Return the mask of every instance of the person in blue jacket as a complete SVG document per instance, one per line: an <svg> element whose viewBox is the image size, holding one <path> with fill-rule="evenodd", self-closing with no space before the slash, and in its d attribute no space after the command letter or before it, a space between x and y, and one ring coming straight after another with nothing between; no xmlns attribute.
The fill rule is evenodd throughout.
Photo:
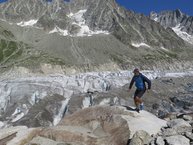
<svg viewBox="0 0 193 145"><path fill-rule="evenodd" d="M139 69L135 68L137 69L133 69L135 70L133 71L134 75L130 83L129 88L129 92L135 82L136 90L134 94L134 102L136 106L136 111L138 112L144 108L142 99L141 99L144 94L147 91L145 90L150 90L151 88L151 81L145 76L141 73L140 73ZM148 86L146 89L146 82Z"/></svg>

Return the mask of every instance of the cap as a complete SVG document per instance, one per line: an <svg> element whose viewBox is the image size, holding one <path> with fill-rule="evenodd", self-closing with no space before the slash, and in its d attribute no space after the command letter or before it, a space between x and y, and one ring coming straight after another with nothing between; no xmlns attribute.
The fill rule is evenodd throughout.
<svg viewBox="0 0 193 145"><path fill-rule="evenodd" d="M137 68L136 67L133 71L133 73L139 73L139 69Z"/></svg>

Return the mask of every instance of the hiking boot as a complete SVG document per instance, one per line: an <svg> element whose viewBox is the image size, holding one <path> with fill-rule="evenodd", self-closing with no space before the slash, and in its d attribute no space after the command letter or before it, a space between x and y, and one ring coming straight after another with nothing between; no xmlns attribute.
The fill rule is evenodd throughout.
<svg viewBox="0 0 193 145"><path fill-rule="evenodd" d="M144 103L140 104L139 108L140 106L140 110L144 110L144 104L142 104Z"/></svg>

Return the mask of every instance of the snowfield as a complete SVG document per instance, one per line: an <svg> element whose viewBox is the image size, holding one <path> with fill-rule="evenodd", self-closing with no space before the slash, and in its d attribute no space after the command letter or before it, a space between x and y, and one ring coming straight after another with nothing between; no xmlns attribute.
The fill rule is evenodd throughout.
<svg viewBox="0 0 193 145"><path fill-rule="evenodd" d="M84 10L80 10L76 13L71 13L67 15L71 20L72 21L72 25L75 25L80 27L80 29L78 33L76 34L71 35L68 31L69 30L63 30L58 27L56 27L51 31L48 33L55 33L55 32L63 36L79 37L88 36L90 36L98 34L103 34L108 35L109 33L109 32L101 30L94 31L90 30L89 26L87 24L86 26L86 21L83 16L84 14L87 10L85 8Z"/></svg>
<svg viewBox="0 0 193 145"><path fill-rule="evenodd" d="M178 25L177 26L172 28L176 34L184 40L192 44L193 44L193 36L191 35L186 32L182 31L183 26L181 26L180 24Z"/></svg>

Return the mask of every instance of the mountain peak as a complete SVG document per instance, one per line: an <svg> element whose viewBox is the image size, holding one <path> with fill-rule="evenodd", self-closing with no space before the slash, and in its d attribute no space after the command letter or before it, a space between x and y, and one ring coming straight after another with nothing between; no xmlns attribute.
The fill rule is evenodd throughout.
<svg viewBox="0 0 193 145"><path fill-rule="evenodd" d="M180 9L176 9L175 11L176 15L176 17L183 17L184 14L182 13Z"/></svg>
<svg viewBox="0 0 193 145"><path fill-rule="evenodd" d="M192 44L193 44L193 17L191 17L183 13L180 9L177 9L173 11L164 11L157 14L158 13L150 13L150 17L151 19L156 21L160 23L160 24L166 28L168 27L172 28L177 35L186 41Z"/></svg>

